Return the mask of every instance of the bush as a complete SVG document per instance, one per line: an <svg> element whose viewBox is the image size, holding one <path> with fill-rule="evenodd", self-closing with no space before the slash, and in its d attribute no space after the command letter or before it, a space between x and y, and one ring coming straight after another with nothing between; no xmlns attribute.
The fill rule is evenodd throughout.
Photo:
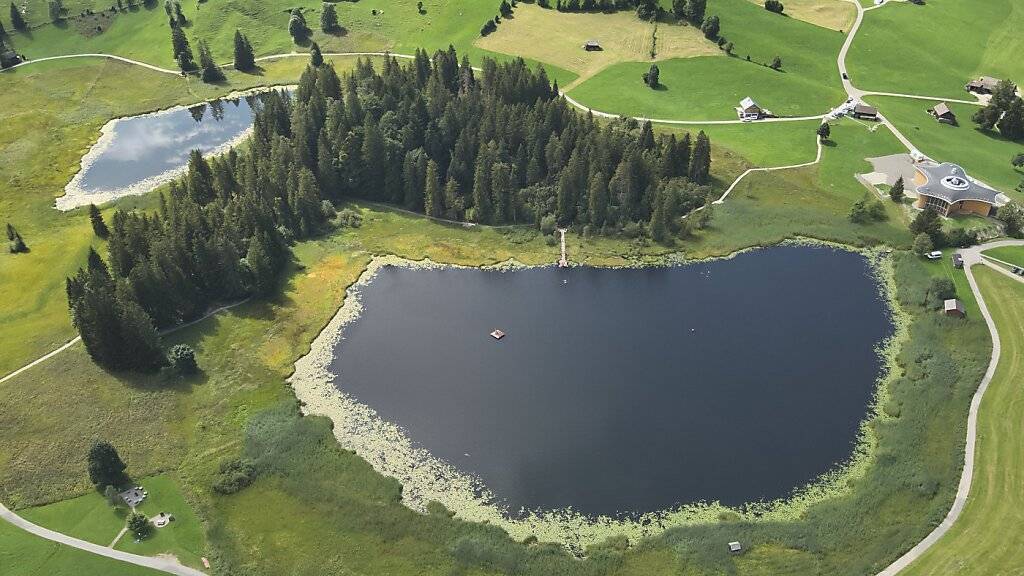
<svg viewBox="0 0 1024 576"><path fill-rule="evenodd" d="M153 529L152 525L146 516L134 512L128 519L128 529L140 540L144 539L150 535Z"/></svg>
<svg viewBox="0 0 1024 576"><path fill-rule="evenodd" d="M625 237L632 239L634 239L642 235L642 229L639 223L635 222L628 222L623 228L622 232Z"/></svg>
<svg viewBox="0 0 1024 576"><path fill-rule="evenodd" d="M885 220L887 216L884 205L878 200L865 195L862 199L854 203L849 214L849 220L854 223L863 224Z"/></svg>
<svg viewBox="0 0 1024 576"><path fill-rule="evenodd" d="M177 344L172 347L168 353L167 360L172 370L181 375L189 375L197 373L198 369L193 348L185 344Z"/></svg>
<svg viewBox="0 0 1024 576"><path fill-rule="evenodd" d="M972 246L978 243L979 234L977 230L953 229L946 234L946 241L949 246L962 248Z"/></svg>
<svg viewBox="0 0 1024 576"><path fill-rule="evenodd" d="M559 243L558 242L558 241L553 234L549 234L545 236L545 244L548 246L554 246Z"/></svg>
<svg viewBox="0 0 1024 576"><path fill-rule="evenodd" d="M321 203L321 211L326 219L332 219L337 216L337 212L334 206L331 202L327 200L323 200Z"/></svg>
<svg viewBox="0 0 1024 576"><path fill-rule="evenodd" d="M554 215L549 214L542 217L540 224L540 230L542 234L546 235L550 235L554 233L556 226L556 220Z"/></svg>
<svg viewBox="0 0 1024 576"><path fill-rule="evenodd" d="M351 209L345 208L338 215L338 219L339 223L342 227L359 228L362 222L362 218L361 214Z"/></svg>
<svg viewBox="0 0 1024 576"><path fill-rule="evenodd" d="M224 461L220 465L218 474L215 478L212 488L215 493L223 495L233 494L238 492L252 483L257 476L257 470L254 463L250 460L238 458Z"/></svg>
<svg viewBox="0 0 1024 576"><path fill-rule="evenodd" d="M934 246L930 237L928 234L922 232L915 237L912 248L914 253L919 256L923 256L933 250Z"/></svg>
<svg viewBox="0 0 1024 576"><path fill-rule="evenodd" d="M937 298L941 302L945 300L955 298L957 294L954 282L949 277L935 277L932 281L929 290L929 292Z"/></svg>
<svg viewBox="0 0 1024 576"><path fill-rule="evenodd" d="M764 5L765 9L773 13L782 14L784 10L784 6L782 2L778 0L765 0Z"/></svg>

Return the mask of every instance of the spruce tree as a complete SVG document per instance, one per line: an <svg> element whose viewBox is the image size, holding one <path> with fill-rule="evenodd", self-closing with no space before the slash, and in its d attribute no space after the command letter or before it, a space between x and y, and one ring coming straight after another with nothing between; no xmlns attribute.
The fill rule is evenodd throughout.
<svg viewBox="0 0 1024 576"><path fill-rule="evenodd" d="M106 441L94 440L89 449L87 456L88 469L90 480L97 487L113 486L115 487L126 480L125 471L127 467L114 447Z"/></svg>
<svg viewBox="0 0 1024 576"><path fill-rule="evenodd" d="M710 141L704 132L700 131L697 136L692 155L690 164L689 175L690 180L698 184L704 185L710 183L710 175L711 153Z"/></svg>
<svg viewBox="0 0 1024 576"><path fill-rule="evenodd" d="M325 3L321 16L321 28L324 33L333 33L339 30L340 26L334 3Z"/></svg>
<svg viewBox="0 0 1024 576"><path fill-rule="evenodd" d="M89 216L92 227L96 236L105 239L109 236L109 230L104 221L101 212L94 204L89 204Z"/></svg>
<svg viewBox="0 0 1024 576"><path fill-rule="evenodd" d="M899 176L893 185L890 189L889 194L890 197L893 202L901 203L903 200L905 195L904 192L904 181L902 176Z"/></svg>
<svg viewBox="0 0 1024 576"><path fill-rule="evenodd" d="M307 39L309 31L304 16L300 8L296 8L292 10L289 20L288 27L289 33L295 42L300 42Z"/></svg>
<svg viewBox="0 0 1024 576"><path fill-rule="evenodd" d="M14 29L19 31L23 31L27 30L28 26L26 21L13 1L10 6L10 14L11 24Z"/></svg>
<svg viewBox="0 0 1024 576"><path fill-rule="evenodd" d="M606 217L608 201L608 186L603 172L596 172L590 178L588 185L588 219L591 224L596 227L600 227L604 225Z"/></svg>
<svg viewBox="0 0 1024 576"><path fill-rule="evenodd" d="M426 215L434 217L440 217L443 212L443 194L440 188L440 180L439 169L437 163L432 159L427 162L424 190L424 208Z"/></svg>
<svg viewBox="0 0 1024 576"><path fill-rule="evenodd" d="M321 67L324 63L324 59L320 49L317 43L313 42L310 48L310 61L313 67Z"/></svg>
<svg viewBox="0 0 1024 576"><path fill-rule="evenodd" d="M668 215L666 209L666 201L664 188L659 188L653 201L653 210L649 224L652 239L659 243L667 244L670 239L669 237L670 233L668 225Z"/></svg>
<svg viewBox="0 0 1024 576"><path fill-rule="evenodd" d="M198 46L201 70L201 77L203 82L212 83L224 81L225 77L219 66L216 63L205 40L199 40Z"/></svg>
<svg viewBox="0 0 1024 576"><path fill-rule="evenodd" d="M234 69L247 72L255 69L255 61L253 49L246 36L241 33L240 30L236 30L234 38Z"/></svg>

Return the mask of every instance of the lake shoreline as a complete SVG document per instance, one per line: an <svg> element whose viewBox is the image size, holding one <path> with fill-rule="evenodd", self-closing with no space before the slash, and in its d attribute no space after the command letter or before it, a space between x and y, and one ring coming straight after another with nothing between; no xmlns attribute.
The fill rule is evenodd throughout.
<svg viewBox="0 0 1024 576"><path fill-rule="evenodd" d="M747 521L776 521L796 518L810 506L847 491L854 480L863 477L873 461L877 444L870 423L885 417L879 408L888 396L886 384L894 374L895 358L907 336L908 316L896 305L894 267L883 251L861 249L810 239L798 239L775 244L827 247L865 255L893 328L891 336L879 344L877 351L881 359L880 372L850 456L807 485L795 487L789 496L767 502L754 502L735 508L717 503L698 502L659 511L622 517L588 516L569 509L549 511L520 510L516 515L499 505L480 480L417 446L400 426L384 421L373 409L336 388L330 368L335 349L344 338L344 329L362 314L361 292L386 265L417 269L476 268L472 266L452 266L427 260L416 261L388 255L375 257L348 289L343 304L310 345L310 351L296 362L293 374L288 379L305 414L325 416L334 423L334 435L343 448L352 449L382 475L394 477L403 485L403 504L424 514L430 501L440 502L462 520L497 524L518 540L534 536L543 541L559 542L578 555L589 545L621 533L635 541L677 526L718 523L725 517ZM673 266L728 259L763 247L750 247L722 257L680 261L675 253L660 259L660 263L602 267L611 269ZM478 268L508 270L538 267L512 261Z"/></svg>
<svg viewBox="0 0 1024 576"><path fill-rule="evenodd" d="M115 117L106 122L100 129L100 135L80 159L79 168L63 189L63 194L54 200L54 208L63 213L92 204L99 205L115 201L127 197L144 195L176 179L187 172L187 163L142 180L133 184L108 190L88 191L83 188L82 182L88 170L113 144L115 137L115 127L122 121L168 115L188 110L197 106L206 106L212 102L235 100L272 91L293 89L297 85L279 85L261 86L243 90L235 90L221 97L202 101L187 105L179 105L129 116ZM206 158L222 155L246 141L252 133L251 121L249 126L240 134L203 154Z"/></svg>

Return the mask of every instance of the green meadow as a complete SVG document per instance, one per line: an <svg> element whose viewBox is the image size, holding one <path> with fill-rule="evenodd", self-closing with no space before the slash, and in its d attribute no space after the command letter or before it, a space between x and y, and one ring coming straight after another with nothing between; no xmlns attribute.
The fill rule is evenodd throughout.
<svg viewBox="0 0 1024 576"><path fill-rule="evenodd" d="M5 576L35 576L43 574L50 576L157 576L165 573L158 571L127 564L46 540L23 531L4 521L0 521L0 568Z"/></svg>
<svg viewBox="0 0 1024 576"><path fill-rule="evenodd" d="M151 518L163 512L173 515L174 520L165 527L153 530L152 535L141 542L136 542L132 533L125 533L117 542L116 549L142 555L172 554L185 564L200 568L204 545L203 531L197 517L186 502L175 481L168 476L159 475L142 479L134 479L133 484L142 486L149 494L144 502L137 508L137 512ZM82 496L20 511L21 516L38 525L84 540L105 546L113 543L126 523L131 510L123 504L116 507L111 506L104 496L93 490Z"/></svg>
<svg viewBox="0 0 1024 576"><path fill-rule="evenodd" d="M983 252L983 254L1010 264L1015 266L1024 267L1024 247L1016 246L1009 246L1007 247L993 248Z"/></svg>
<svg viewBox="0 0 1024 576"><path fill-rule="evenodd" d="M1018 529L1024 522L1024 505L1019 487L1024 480L1024 454L1019 447L1024 433L1024 403L1020 398L1020 383L1024 377L1024 291L1024 283L1016 282L984 266L975 266L973 271L999 332L1002 350L996 372L980 407L975 476L965 509L950 531L931 549L905 571L908 576L959 574L968 575L1011 574L1006 569L1024 564L1024 534Z"/></svg>
<svg viewBox="0 0 1024 576"><path fill-rule="evenodd" d="M80 344L0 386L0 501L39 524L97 543L110 544L125 519L89 487L85 456L91 438L102 437L115 445L152 498L141 507L147 515L171 511L179 520L140 544L125 536L116 548L140 554L172 553L192 567L205 555L222 574L324 574L589 576L827 574L857 576L878 571L923 537L946 515L959 481L968 403L989 361L989 336L962 271L909 254L911 210L884 199L887 219L866 225L849 222L849 209L870 191L852 175L872 170L864 159L905 150L891 133L845 119L834 123L819 164L797 169L749 174L714 211L710 226L670 247L619 237L567 236L570 260L597 265L660 263L669 258L705 259L791 239L823 240L858 247L893 246L887 265L907 338L889 351L895 368L866 423L873 455L863 474L800 513L769 520L728 513L711 525L678 526L646 541L596 543L581 561L553 544L515 542L497 527L463 522L437 509L423 516L401 505L401 486L337 444L327 419L302 416L285 380L375 254L477 266L515 259L526 264L552 264L559 253L534 229L449 226L377 204L350 202L364 223L299 243L278 291L267 300L253 300L164 337L165 346L183 342L195 348L201 371L193 377L112 373L95 366ZM108 119L194 102L253 86L295 82L306 58L265 61L257 74L230 73L224 85L213 86L112 61L83 59L39 63L0 75L0 212L20 230L32 252L0 255L0 374L5 374L76 336L68 317L63 280L83 264L90 245L105 254L82 209L62 214L51 208ZM665 118L734 119L737 101L747 95L779 115L820 115L845 98L834 68L843 33L766 11L749 0L710 0L707 12L722 18L722 34L735 44L735 55L680 58L659 62L664 90L650 90L639 81L649 63L615 63L573 89L573 98L602 111ZM860 87L957 96L971 74L1020 75L1020 0L996 0L982 7L931 0L923 7L897 3L869 12L848 64ZM1019 488L1021 403L1012 383L1020 381L1024 298L1020 286L978 266L976 274L1001 330L1004 358L982 410L978 487L957 527L910 574L996 574L1021 563ZM336 4L346 34L312 36L327 51L409 51L453 46L475 58L489 53L474 46L480 25L496 11L496 2L425 0L422 14L412 0L363 0ZM968 123L972 106L954 105L962 127L940 126L923 112L926 102L879 97L871 100L929 156L961 163L971 173L1007 191L1021 179L1008 160L1021 147L978 132ZM166 17L161 4L117 15L103 33L49 25L11 35L19 50L33 57L80 52L109 52L173 68ZM706 131L713 141L712 190L720 195L744 169L813 161L817 120L786 123L655 127L664 132ZM190 40L207 39L219 59L229 60L235 27L247 32L259 55L298 50L285 31L290 8L303 7L312 28L318 28L320 2L213 0L184 6ZM41 540L0 521L0 575L148 574L152 572ZM216 496L210 488L222 460L242 456L256 461L263 472L253 485L232 496ZM934 278L951 277L969 312L966 321L942 317L928 291ZM103 207L108 220L116 207L154 210L157 198L151 194ZM71 11L101 7L108 0L66 0ZM565 86L577 75L547 63L548 73ZM949 22L970 41L950 42L938 23ZM28 0L30 21L42 22L46 2ZM745 553L730 556L723 543L743 540ZM997 249L997 258L1024 260L1019 250ZM784 60L781 72L763 66L776 55ZM354 58L334 58L339 71L354 65Z"/></svg>
<svg viewBox="0 0 1024 576"><path fill-rule="evenodd" d="M1015 189L1024 179L1024 171L1011 166L1011 159L1024 152L1024 143L1007 140L996 131L982 131L970 119L978 107L973 105L952 103L948 105L959 121L957 126L937 122L927 111L937 103L929 101L892 97L871 96L868 100L879 107L880 111L923 153L940 162L953 162L961 165L971 175L985 182L1011 197L1021 200L1024 196Z"/></svg>
<svg viewBox="0 0 1024 576"><path fill-rule="evenodd" d="M707 15L718 15L721 21L721 34L735 44L733 57L692 57L658 62L662 88L651 90L642 83L641 76L651 65L646 63L622 63L611 66L573 89L570 94L574 99L597 110L653 118L699 120L736 119L734 109L742 98L750 96L763 107L780 116L820 115L827 112L845 99L835 68L835 57L844 38L843 34L788 17L773 14L746 0L713 0L708 3ZM777 56L782 59L782 68L777 72L767 66Z"/></svg>
<svg viewBox="0 0 1024 576"><path fill-rule="evenodd" d="M287 26L291 9L301 8L313 33L308 41L318 43L324 52L372 52L387 51L410 54L420 47L432 51L453 45L476 61L484 55L507 60L509 55L493 53L473 47L481 25L496 13L496 4L486 0L456 3L439 0L424 0L422 13L417 11L417 2L412 0L344 2L335 4L343 32L332 34L321 32L319 24L323 3L313 0L285 4L275 0L242 1L238 0L219 0L215 2L181 3L189 22L185 30L195 52L198 39L206 40L217 60L226 65L231 63L235 29L239 29L249 37L257 56L308 51L309 42L296 44L288 34ZM94 27L86 28L72 20L62 25L44 24L25 33L12 31L10 38L18 51L31 58L80 53L109 53L176 70L171 50L170 33L162 3L157 2L150 7L139 7L119 13L97 33ZM564 85L576 78L575 74L548 63L548 74ZM40 23L33 12L29 12L30 23Z"/></svg>
<svg viewBox="0 0 1024 576"><path fill-rule="evenodd" d="M973 98L963 88L969 80L984 75L1024 82L1024 36L1020 32L1024 26L1024 8L1018 0L994 0L968 3L955 0L929 0L921 5L905 2L892 2L879 9L867 12L857 38L848 54L847 65L851 78L860 89L965 99Z"/></svg>

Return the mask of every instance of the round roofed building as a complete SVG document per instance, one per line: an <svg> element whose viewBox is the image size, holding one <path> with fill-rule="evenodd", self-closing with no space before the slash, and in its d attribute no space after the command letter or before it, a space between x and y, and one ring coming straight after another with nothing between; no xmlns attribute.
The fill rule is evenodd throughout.
<svg viewBox="0 0 1024 576"><path fill-rule="evenodd" d="M1003 203L999 192L968 177L963 168L953 163L923 163L915 166L914 184L918 195L915 206L921 209L931 207L944 216L966 213L972 213L988 217L995 207Z"/></svg>

